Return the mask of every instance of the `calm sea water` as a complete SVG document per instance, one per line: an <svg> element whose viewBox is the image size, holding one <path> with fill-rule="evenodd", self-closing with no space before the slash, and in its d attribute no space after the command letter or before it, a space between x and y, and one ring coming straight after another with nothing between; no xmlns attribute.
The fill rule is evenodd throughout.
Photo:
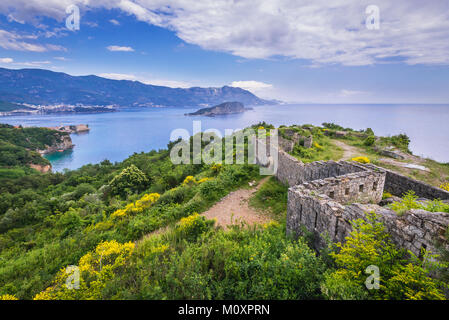
<svg viewBox="0 0 449 320"><path fill-rule="evenodd" d="M201 120L203 130L214 128L220 130L224 134L224 129L238 129L263 121L276 125L307 124L319 125L324 122L332 122L356 129L372 128L377 135L392 135L405 132L411 139L410 147L414 154L428 157L443 162L449 162L449 105L320 105L312 104L310 105L292 105L260 106L242 114L217 117L188 117L183 114L197 109L158 108L126 109L120 112L92 114L21 116L7 117L0 118L0 123L19 124L26 126L48 126L76 124L88 124L91 129L88 134L72 134L72 141L76 145L73 151L48 155L54 171L60 171L65 168L75 169L89 163L97 163L105 159L112 161L121 161L136 152L147 152L153 149L165 148L174 129L183 128L192 133L192 121Z"/></svg>

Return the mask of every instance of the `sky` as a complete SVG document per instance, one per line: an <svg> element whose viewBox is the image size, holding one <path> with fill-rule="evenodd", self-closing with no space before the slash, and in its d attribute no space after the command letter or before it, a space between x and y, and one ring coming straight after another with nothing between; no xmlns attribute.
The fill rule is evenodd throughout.
<svg viewBox="0 0 449 320"><path fill-rule="evenodd" d="M76 75L93 74L108 78L134 80L150 84L174 87L220 87L226 85L244 88L263 98L302 103L449 103L449 1L431 0L353 0L268 0L216 0L212 1L190 0L159 1L152 0L1 0L0 5L0 67L17 69L24 68L41 68Z"/></svg>

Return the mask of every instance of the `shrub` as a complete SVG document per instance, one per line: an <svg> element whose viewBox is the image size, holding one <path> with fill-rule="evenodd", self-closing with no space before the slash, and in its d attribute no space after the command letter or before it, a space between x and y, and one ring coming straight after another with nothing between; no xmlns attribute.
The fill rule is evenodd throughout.
<svg viewBox="0 0 449 320"><path fill-rule="evenodd" d="M442 189L449 192L449 183L447 182L440 185L441 190Z"/></svg>
<svg viewBox="0 0 449 320"><path fill-rule="evenodd" d="M405 251L396 249L375 213L366 213L367 221L359 219L352 222L353 229L344 244L338 243L337 247L341 250L337 253L330 253L335 260L337 270L331 273L327 273L322 288L323 292L328 299L433 299L440 300L445 298L441 288L443 284L429 276L430 272L435 266L431 261L437 258L437 256L431 256L424 252L424 261L421 261L411 253L411 259L406 259ZM368 290L365 284L368 276L365 272L368 266L377 266L380 273L379 288Z"/></svg>
<svg viewBox="0 0 449 320"><path fill-rule="evenodd" d="M200 216L198 213L194 213L187 217L181 219L179 223L175 226L175 233L179 239L185 239L188 241L195 241L198 237L200 235L210 229L210 227L214 224L214 220L207 220L204 216Z"/></svg>
<svg viewBox="0 0 449 320"><path fill-rule="evenodd" d="M222 168L222 164L213 164L211 167L211 169L214 174L218 174L221 170Z"/></svg>
<svg viewBox="0 0 449 320"><path fill-rule="evenodd" d="M316 149L319 150L324 150L324 147L319 144L316 142L313 143L313 144Z"/></svg>
<svg viewBox="0 0 449 320"><path fill-rule="evenodd" d="M160 197L161 196L157 193L153 193L149 194L145 194L142 198L133 203L129 203L124 209L119 209L112 213L111 217L120 217L125 216L131 214L139 213L148 208L152 206Z"/></svg>
<svg viewBox="0 0 449 320"><path fill-rule="evenodd" d="M392 194L387 192L383 192L382 199L392 198L390 197L394 196Z"/></svg>
<svg viewBox="0 0 449 320"><path fill-rule="evenodd" d="M130 166L122 170L120 174L117 175L110 181L111 193L123 196L127 194L129 191L134 192L138 192L143 190L149 185L149 181L145 174L139 169L135 165L131 164Z"/></svg>
<svg viewBox="0 0 449 320"><path fill-rule="evenodd" d="M18 298L13 295L7 294L3 295L1 295L0 298L0 300L18 300Z"/></svg>
<svg viewBox="0 0 449 320"><path fill-rule="evenodd" d="M350 160L355 161L363 164L367 164L371 162L370 161L369 158L362 156L357 157L353 158Z"/></svg>
<svg viewBox="0 0 449 320"><path fill-rule="evenodd" d="M401 134L393 136L390 139L393 145L400 149L404 151L409 152L409 148L410 138L405 134Z"/></svg>
<svg viewBox="0 0 449 320"><path fill-rule="evenodd" d="M185 185L194 185L196 182L195 178L192 176L187 176L184 180L182 184Z"/></svg>
<svg viewBox="0 0 449 320"><path fill-rule="evenodd" d="M94 251L88 253L81 257L78 264L80 273L79 282L79 288L75 290L67 288L66 284L68 279L74 274L75 270L70 271L65 268L61 269L55 278L52 285L42 292L35 295L34 300L86 299L88 300L101 298L102 291L108 283L113 280L115 276L123 270L134 249L135 244L131 242L122 244L114 240L99 243Z"/></svg>
<svg viewBox="0 0 449 320"><path fill-rule="evenodd" d="M365 133L371 136L374 136L374 132L371 128L367 128L365 131Z"/></svg>
<svg viewBox="0 0 449 320"><path fill-rule="evenodd" d="M406 211L413 209L417 209L421 206L417 202L418 196L416 196L415 192L411 190L410 190L404 194L402 200L402 201L395 202L391 204L391 208L395 211L400 214L402 214Z"/></svg>
<svg viewBox="0 0 449 320"><path fill-rule="evenodd" d="M372 146L375 142L375 137L371 135L369 136L364 140L363 144L366 146Z"/></svg>

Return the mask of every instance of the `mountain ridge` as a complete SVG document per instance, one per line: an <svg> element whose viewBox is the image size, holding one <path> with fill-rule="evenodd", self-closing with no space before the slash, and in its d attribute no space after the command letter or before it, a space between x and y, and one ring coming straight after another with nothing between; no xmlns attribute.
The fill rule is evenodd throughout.
<svg viewBox="0 0 449 320"><path fill-rule="evenodd" d="M66 73L42 69L12 69L0 68L0 100L16 104L49 105L59 104L108 106L113 105L120 107L160 106L175 107L201 107L214 105L229 101L238 101L248 105L259 105L276 104L276 102L262 99L250 92L241 88L228 86L218 87L207 87L175 88L145 84L139 81L127 80L116 80L104 78L95 75L73 76Z"/></svg>

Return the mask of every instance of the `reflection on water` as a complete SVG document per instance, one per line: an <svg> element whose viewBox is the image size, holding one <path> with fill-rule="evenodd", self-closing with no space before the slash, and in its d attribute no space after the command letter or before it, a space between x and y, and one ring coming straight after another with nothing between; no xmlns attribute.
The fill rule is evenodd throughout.
<svg viewBox="0 0 449 320"><path fill-rule="evenodd" d="M423 155L444 162L449 162L449 105L311 105L302 105L256 106L253 110L240 114L223 117L198 117L184 116L185 113L196 111L196 108L135 108L112 113L18 116L0 118L0 123L19 124L27 126L47 126L81 124L88 124L90 129L88 133L71 135L75 148L62 153L57 153L45 156L52 162L53 171L60 171L65 168L74 169L89 163L98 163L105 159L112 161L121 161L136 152L147 152L153 149L165 148L169 140L171 131L180 127L192 133L193 120L201 120L202 130L213 128L218 129L223 135L225 129L238 129L263 121L279 126L279 125L304 124L320 125L324 122L331 122L356 129L372 128L376 134L384 136L405 133L411 138L410 148L416 155Z"/></svg>

